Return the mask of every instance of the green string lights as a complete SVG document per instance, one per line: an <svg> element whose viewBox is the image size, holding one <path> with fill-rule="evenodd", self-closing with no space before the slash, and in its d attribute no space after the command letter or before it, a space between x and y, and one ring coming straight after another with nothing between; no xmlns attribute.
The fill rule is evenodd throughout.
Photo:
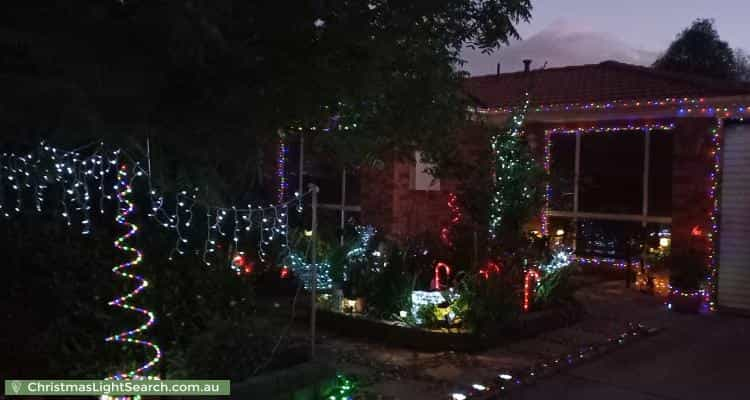
<svg viewBox="0 0 750 400"><path fill-rule="evenodd" d="M354 379L341 374L337 374L335 382L331 387L324 391L324 399L331 400L351 400L357 391L357 383Z"/></svg>

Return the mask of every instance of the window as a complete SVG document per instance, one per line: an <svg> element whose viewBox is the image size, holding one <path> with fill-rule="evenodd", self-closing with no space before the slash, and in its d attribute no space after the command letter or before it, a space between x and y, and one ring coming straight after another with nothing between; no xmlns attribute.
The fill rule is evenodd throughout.
<svg viewBox="0 0 750 400"><path fill-rule="evenodd" d="M411 171L410 176L410 186L412 190L423 191L440 191L440 180L436 178L428 172L428 170L434 168L434 164L423 161L422 153L417 151L414 158L415 162L414 167Z"/></svg>
<svg viewBox="0 0 750 400"><path fill-rule="evenodd" d="M550 180L551 184L550 201L550 208L554 210L573 211L574 195L575 163L575 153L576 139L575 135L558 135L551 138L550 159Z"/></svg>
<svg viewBox="0 0 750 400"><path fill-rule="evenodd" d="M581 140L580 193L580 211L589 212L628 214L642 214L643 192L644 133L639 131L611 134L594 133L582 136Z"/></svg>
<svg viewBox="0 0 750 400"><path fill-rule="evenodd" d="M631 251L631 241L646 245L651 236L661 239L655 232L668 232L671 221L672 161L673 129L646 131L635 129L631 131L621 130L617 133L590 131L583 132L567 131L563 134L551 136L549 144L550 187L549 198L549 232L561 236L564 241L574 246L577 254L615 259L627 257Z"/></svg>

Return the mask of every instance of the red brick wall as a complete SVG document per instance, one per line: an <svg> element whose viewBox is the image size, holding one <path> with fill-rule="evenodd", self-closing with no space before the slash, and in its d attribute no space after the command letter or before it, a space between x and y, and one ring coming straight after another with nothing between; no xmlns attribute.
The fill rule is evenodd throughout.
<svg viewBox="0 0 750 400"><path fill-rule="evenodd" d="M713 164L711 152L712 148L711 131L715 124L715 118L688 118L677 120L677 131L674 137L672 183L672 217L673 221L672 230L673 240L672 249L673 253L684 253L691 247L700 251L707 250L706 233L710 232L710 215L712 203L708 195L709 179ZM704 235L699 237L692 236L691 232L694 226L700 227Z"/></svg>
<svg viewBox="0 0 750 400"><path fill-rule="evenodd" d="M386 159L383 165L379 167L362 167L359 172L360 180L360 197L361 213L360 217L362 223L372 225L388 235L392 232L394 219L394 208L393 200L396 183L394 179L394 164L391 159Z"/></svg>
<svg viewBox="0 0 750 400"><path fill-rule="evenodd" d="M417 191L411 189L411 174L415 167L413 161L403 160L395 160L391 157L382 169L368 168L361 171L362 223L372 224L392 238L399 241L426 233L438 238L441 228L449 224L451 215L447 204L449 193L458 190L458 183L455 178L441 178L439 191ZM483 146L489 146L489 139L483 135L485 131L476 127L469 127L459 135L460 144L458 153L461 159L476 163L477 168L489 168L488 160L477 160L477 154Z"/></svg>
<svg viewBox="0 0 750 400"><path fill-rule="evenodd" d="M399 161L388 161L381 170L369 169L362 171L362 218L364 223L373 224L394 239L402 239L426 232L437 235L442 227L448 224L450 215L447 205L447 193L457 189L457 181L442 179L440 191L415 191L410 189L410 169L414 168L413 162ZM708 179L712 167L711 150L712 145L710 132L715 122L713 118L684 118L675 120L676 128L674 136L672 194L672 212L673 252L685 251L689 246L705 250L705 237L696 239L689 234L694 226L699 226L704 233L709 232L709 216L711 202L707 195ZM579 121L565 124L532 122L526 125L525 131L530 148L541 164L544 152L544 130L555 127L571 128L597 126L620 126L630 123L665 122L661 121ZM489 160L474 160L478 148L488 145L488 138L480 137L477 129L469 129L462 134L461 157L475 161L478 168L490 168Z"/></svg>

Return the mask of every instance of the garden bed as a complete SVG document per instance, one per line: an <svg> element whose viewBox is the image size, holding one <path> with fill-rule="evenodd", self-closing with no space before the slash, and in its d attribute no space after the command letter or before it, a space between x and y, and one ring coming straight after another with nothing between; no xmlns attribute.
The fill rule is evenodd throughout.
<svg viewBox="0 0 750 400"><path fill-rule="evenodd" d="M402 347L425 352L437 352L449 350L464 352L478 351L512 341L535 336L547 331L567 326L580 320L583 314L583 308L578 305L568 305L536 312L524 314L512 325L502 326L489 330L492 334L478 335L473 333L430 330L399 325L386 321L371 319L365 317L323 310L319 310L317 314L318 327L333 332L339 335L397 347Z"/></svg>

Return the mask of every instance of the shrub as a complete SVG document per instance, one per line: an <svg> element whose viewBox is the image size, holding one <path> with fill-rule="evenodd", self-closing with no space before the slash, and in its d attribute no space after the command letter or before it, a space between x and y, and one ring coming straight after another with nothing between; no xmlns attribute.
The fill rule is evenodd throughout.
<svg viewBox="0 0 750 400"><path fill-rule="evenodd" d="M513 284L514 280L505 275L491 274L487 280L477 274L468 274L461 279L458 285L458 292L459 296L454 305L457 316L462 320L465 327L478 333L482 334L488 329L492 329L498 326L507 324L515 320L518 316L520 308L520 299L518 287Z"/></svg>
<svg viewBox="0 0 750 400"><path fill-rule="evenodd" d="M700 289L701 284L706 276L706 264L704 258L694 252L683 254L675 254L671 256L671 271L670 282L673 287L687 291L694 291Z"/></svg>
<svg viewBox="0 0 750 400"><path fill-rule="evenodd" d="M572 267L565 267L542 275L537 285L534 297L534 303L537 308L544 308L553 305L563 304L572 302L574 290L570 282L570 278L572 271Z"/></svg>

